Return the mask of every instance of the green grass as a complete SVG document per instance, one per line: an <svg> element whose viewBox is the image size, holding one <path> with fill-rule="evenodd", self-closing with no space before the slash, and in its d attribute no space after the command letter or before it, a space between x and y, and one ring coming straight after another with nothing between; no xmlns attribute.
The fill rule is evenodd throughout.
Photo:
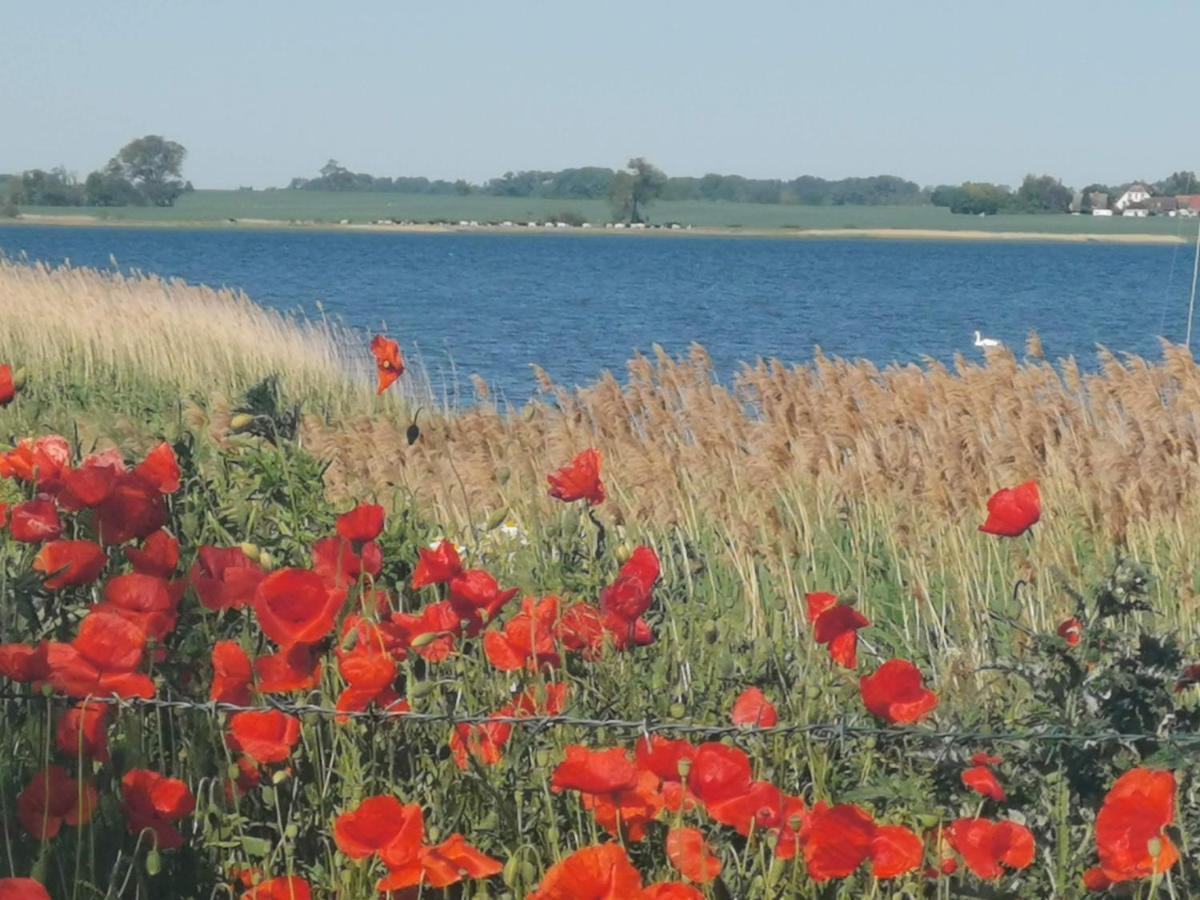
<svg viewBox="0 0 1200 900"><path fill-rule="evenodd" d="M608 203L598 200L552 200L474 195L464 197L377 193L343 193L279 190L246 192L240 191L199 190L181 197L174 208L136 208L96 209L25 207L22 212L44 215L91 215L117 222L175 222L214 224L233 219L336 223L346 218L354 223L369 223L383 218L424 222L437 220L490 222L543 220L560 212L577 212L596 224L612 219ZM1196 220L1157 217L1141 219L1059 215L1004 215L983 217L955 215L942 208L927 206L876 207L872 206L815 207L696 201L655 203L648 211L653 222L677 222L696 226L759 229L875 229L879 228L1006 231L1054 233L1189 235L1195 232Z"/></svg>

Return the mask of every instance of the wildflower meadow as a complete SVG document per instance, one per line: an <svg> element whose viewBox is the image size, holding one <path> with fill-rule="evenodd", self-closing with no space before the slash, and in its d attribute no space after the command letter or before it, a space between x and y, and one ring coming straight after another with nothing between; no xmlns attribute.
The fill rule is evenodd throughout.
<svg viewBox="0 0 1200 900"><path fill-rule="evenodd" d="M1137 498L1121 494L1153 471L1119 479L1072 469L1048 430L1030 453L999 452L999 441L899 436L891 453L864 460L870 429L829 431L826 452L846 462L835 481L818 465L763 483L764 444L694 482L686 460L710 438L700 429L655 476L666 486L649 504L629 445L650 417L598 425L596 409L565 395L521 410L440 410L404 391L412 372L397 340L378 334L347 369L333 350L289 374L285 343L258 354L219 402L119 333L86 357L106 391L94 392L49 339L10 324L0 357L0 900L103 898L599 898L1186 897L1200 894L1195 857L1200 710L1195 577L1188 482ZM920 442L946 455L945 468L1007 475L931 493L903 484L939 465L909 451ZM1118 416L1096 399L1087 424L1061 401L1059 432L1107 434L1104 422L1155 435L1133 411ZM998 361L966 376L1039 383L1042 400L1053 395L1045 370ZM1196 444L1177 431L1175 444L1142 442L1144 456L1195 468ZM370 436L369 417L405 435L389 461L366 457ZM445 483L414 485L402 447L436 458ZM75 275L94 305L107 289L141 297L141 282ZM863 476L868 465L895 472L896 491L880 501ZM58 275L12 269L4 277L63 291ZM1145 371L1133 365L1092 386L1094 398ZM536 446L523 426L554 417L560 430ZM298 346L327 338L271 319ZM796 405L760 411L758 421L805 417ZM491 454L486 477L468 455ZM1168 365L1195 377L1177 354Z"/></svg>

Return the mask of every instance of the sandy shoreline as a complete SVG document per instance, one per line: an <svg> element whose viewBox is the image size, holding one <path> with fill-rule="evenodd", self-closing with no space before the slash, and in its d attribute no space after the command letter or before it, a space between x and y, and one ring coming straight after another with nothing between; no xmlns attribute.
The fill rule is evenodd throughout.
<svg viewBox="0 0 1200 900"><path fill-rule="evenodd" d="M1002 231L905 228L838 228L828 229L696 227L689 229L640 229L528 227L523 226L353 223L347 224L251 218L233 220L187 221L116 220L84 215L50 215L22 214L14 219L0 220L0 225L6 224L69 227L87 227L249 230L315 230L375 233L448 234L563 235L661 237L740 237L753 238L917 240L1133 244L1138 245L1187 245L1191 240L1176 235Z"/></svg>

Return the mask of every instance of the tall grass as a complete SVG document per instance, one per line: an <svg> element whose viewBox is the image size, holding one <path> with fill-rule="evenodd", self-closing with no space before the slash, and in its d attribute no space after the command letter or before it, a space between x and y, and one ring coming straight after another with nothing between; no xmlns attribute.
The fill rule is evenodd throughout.
<svg viewBox="0 0 1200 900"><path fill-rule="evenodd" d="M0 348L6 357L62 385L112 386L127 390L136 385L168 388L183 394L238 393L269 375L279 375L283 389L292 397L317 401L332 410L375 409L368 362L358 350L365 345L361 337L334 322L303 319L257 306L241 291L190 285L180 280L133 273L31 264L0 258Z"/></svg>

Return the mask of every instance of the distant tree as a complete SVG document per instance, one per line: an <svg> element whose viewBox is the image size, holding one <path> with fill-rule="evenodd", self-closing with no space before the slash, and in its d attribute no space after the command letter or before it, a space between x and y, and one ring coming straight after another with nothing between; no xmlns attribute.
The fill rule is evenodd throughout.
<svg viewBox="0 0 1200 900"><path fill-rule="evenodd" d="M457 195L462 196L466 196L473 192L472 184L463 179L459 179L454 182L454 190Z"/></svg>
<svg viewBox="0 0 1200 900"><path fill-rule="evenodd" d="M134 186L148 204L161 207L171 206L179 195L184 192L185 185L181 177L181 168L187 152L182 145L158 135L145 135L126 144L109 163L105 171L109 174L123 178Z"/></svg>
<svg viewBox="0 0 1200 900"><path fill-rule="evenodd" d="M90 206L106 207L125 206L139 206L146 205L148 200L122 173L114 160L103 170L90 173L84 183L84 202Z"/></svg>
<svg viewBox="0 0 1200 900"><path fill-rule="evenodd" d="M931 204L937 207L948 207L952 206L960 190L959 187L951 185L937 185L930 193L929 199Z"/></svg>
<svg viewBox="0 0 1200 900"><path fill-rule="evenodd" d="M15 187L10 191L15 204L30 206L78 206L84 204L84 190L74 176L61 167L57 167L48 171L37 169L25 171L15 181Z"/></svg>
<svg viewBox="0 0 1200 900"><path fill-rule="evenodd" d="M630 159L625 170L618 172L613 178L609 194L609 200L618 219L634 223L643 222L642 211L657 199L667 180L667 176L658 168L641 157Z"/></svg>
<svg viewBox="0 0 1200 900"><path fill-rule="evenodd" d="M1016 203L1023 211L1039 213L1043 212L1064 213L1068 211L1073 198L1073 192L1059 180L1049 175L1037 176L1030 174L1026 176L1016 194Z"/></svg>
<svg viewBox="0 0 1200 900"><path fill-rule="evenodd" d="M993 215L1003 210L1011 208L1013 201L1013 194L1005 187L988 183L964 182L957 190L951 202L950 209L952 213L976 215Z"/></svg>
<svg viewBox="0 0 1200 900"><path fill-rule="evenodd" d="M1181 194L1191 194L1200 192L1200 184L1195 173L1191 171L1177 171L1161 181L1156 182L1151 186L1154 194L1158 195L1173 196Z"/></svg>

